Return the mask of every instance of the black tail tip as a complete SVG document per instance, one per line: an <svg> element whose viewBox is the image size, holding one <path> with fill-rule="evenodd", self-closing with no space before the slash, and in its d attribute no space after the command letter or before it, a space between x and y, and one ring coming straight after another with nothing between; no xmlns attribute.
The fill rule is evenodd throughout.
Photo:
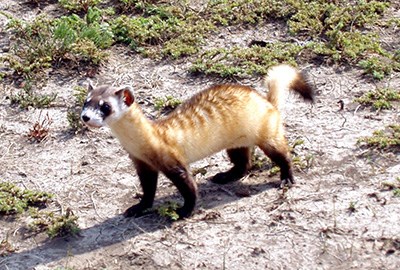
<svg viewBox="0 0 400 270"><path fill-rule="evenodd" d="M315 92L307 75L303 72L301 72L300 74L299 72L299 77L294 82L293 89L301 95L304 99L305 100L310 102L313 103L315 102Z"/></svg>

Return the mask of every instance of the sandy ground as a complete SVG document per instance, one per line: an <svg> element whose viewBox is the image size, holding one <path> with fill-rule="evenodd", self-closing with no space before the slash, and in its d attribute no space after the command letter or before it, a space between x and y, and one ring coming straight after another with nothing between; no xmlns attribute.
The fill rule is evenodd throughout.
<svg viewBox="0 0 400 270"><path fill-rule="evenodd" d="M289 97L284 111L287 135L290 142L300 139L304 140L304 144L296 148L296 154L311 159L311 167L294 172L298 184L285 193L277 188L278 176L269 177L265 171L257 170L237 183L221 186L209 182L207 178L230 167L225 153L220 153L193 164L192 169L207 167L206 175L196 175L200 197L194 215L188 219L172 223L155 213L139 218L123 218L120 213L137 201L141 191L138 179L128 157L107 129L94 130L81 134L70 134L66 117L74 87L87 81L84 74L66 77L61 74L53 75L42 91L58 93L57 102L64 105L42 110L32 108L23 110L10 106L9 95L17 90L14 85L2 83L0 90L0 181L10 181L22 187L54 193L63 210L70 209L77 217L81 232L78 236L50 240L43 234L27 235L24 229L28 218L24 215L14 218L0 217L0 239L7 239L17 251L0 259L0 269L400 269L400 198L383 188L382 181L394 181L400 174L400 158L397 152L381 153L361 148L356 143L359 138L400 120L399 107L377 113L352 102L355 97L376 87L374 83L364 79L359 70L337 67L316 66L311 64L303 67L318 93L315 105L309 105L294 97ZM187 72L188 62L155 62L127 52L123 47L114 46L110 52L110 58L94 79L98 83L132 84L146 113L153 117L157 114L152 103L156 97L172 96L183 99L217 81L211 78L190 76ZM25 136L40 116L47 114L53 121L49 137L42 143L30 143ZM159 180L155 206L168 202L182 200L174 187L163 175ZM400 74L396 73L382 84L400 90ZM264 91L260 78L238 81ZM234 29L224 34L224 40L237 40L241 29ZM9 4L1 2L0 7L13 11L21 11L17 3ZM243 39L251 39L256 32L244 30ZM7 46L7 35L0 34L0 46ZM339 110L338 100L344 100L344 110ZM266 25L263 31L267 31L271 26Z"/></svg>

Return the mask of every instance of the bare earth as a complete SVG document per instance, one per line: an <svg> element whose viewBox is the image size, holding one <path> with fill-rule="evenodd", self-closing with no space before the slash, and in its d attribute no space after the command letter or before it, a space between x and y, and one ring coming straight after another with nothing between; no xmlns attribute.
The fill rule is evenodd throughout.
<svg viewBox="0 0 400 270"><path fill-rule="evenodd" d="M222 186L211 183L206 179L230 166L225 153L220 153L192 165L192 169L207 167L207 174L196 174L200 197L195 213L191 218L173 223L155 213L139 218L124 218L120 215L129 206L138 202L138 196L141 192L139 182L128 157L107 129L95 130L75 135L70 133L66 118L67 108L72 99L73 88L86 82L85 73L67 77L60 73L53 75L43 90L44 94L56 91L58 107L41 110L36 109L22 110L10 106L8 96L18 90L14 85L0 84L0 181L9 181L26 188L54 193L58 204L62 205L63 211L70 209L77 217L81 232L78 236L49 240L45 234L28 236L23 229L27 222L26 216L11 218L0 217L0 239L8 239L17 252L0 258L0 269L251 269L400 269L400 198L382 188L383 181L394 181L400 174L400 156L395 153L380 153L361 148L356 144L357 139L400 120L400 108L377 113L352 102L354 98L377 86L363 78L359 70L316 65L302 66L308 74L317 92L317 101L313 106L290 96L284 111L288 139L292 142L299 138L305 141L296 150L301 156L312 156L312 165L308 170L294 172L298 184L285 193L277 187L279 176L269 177L265 171L255 171L239 182ZM132 84L147 114L154 117L157 113L152 104L153 98L169 95L184 99L216 82L213 78L190 76L187 72L188 62L155 62L131 53L123 47L113 46L109 60L94 79L99 83ZM265 25L257 29L250 30L232 27L211 41L209 46L221 46L225 44L244 44L260 35L273 35L276 26ZM26 135L40 116L47 114L53 119L50 136L46 141L38 144L28 142ZM180 197L172 183L161 175L157 191L156 206L169 201L181 201ZM37 14L39 9L29 9L13 0L0 2L0 9L15 15L19 13L28 18ZM381 85L400 89L400 74L396 73ZM238 81L264 91L260 78ZM399 31L383 35L394 44L400 44ZM7 36L0 34L0 47L8 46ZM344 100L344 110L339 111L338 100ZM6 22L4 17L0 17L0 29L4 28ZM353 204L356 211L350 211Z"/></svg>

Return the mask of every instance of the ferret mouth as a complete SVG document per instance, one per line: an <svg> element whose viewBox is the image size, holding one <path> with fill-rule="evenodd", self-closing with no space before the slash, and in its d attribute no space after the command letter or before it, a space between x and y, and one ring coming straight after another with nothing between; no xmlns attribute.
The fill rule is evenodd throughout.
<svg viewBox="0 0 400 270"><path fill-rule="evenodd" d="M94 123L82 121L84 124L85 125L90 128L101 128L102 126L102 125Z"/></svg>

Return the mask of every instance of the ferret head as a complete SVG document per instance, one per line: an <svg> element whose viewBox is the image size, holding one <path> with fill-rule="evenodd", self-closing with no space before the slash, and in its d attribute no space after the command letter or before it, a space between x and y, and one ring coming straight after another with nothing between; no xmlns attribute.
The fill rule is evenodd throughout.
<svg viewBox="0 0 400 270"><path fill-rule="evenodd" d="M89 82L88 92L88 96L83 106L81 117L82 121L89 127L100 127L111 124L121 118L121 117L134 102L133 89L128 86L116 88L116 87L105 85L94 88Z"/></svg>

